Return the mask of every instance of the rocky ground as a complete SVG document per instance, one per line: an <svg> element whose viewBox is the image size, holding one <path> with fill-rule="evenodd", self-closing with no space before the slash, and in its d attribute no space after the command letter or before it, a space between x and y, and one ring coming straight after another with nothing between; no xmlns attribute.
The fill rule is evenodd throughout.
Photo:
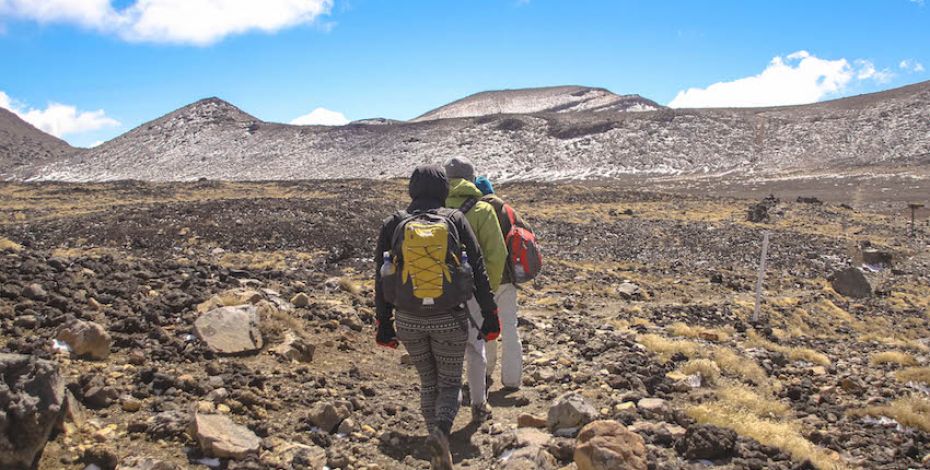
<svg viewBox="0 0 930 470"><path fill-rule="evenodd" d="M545 275L521 292L521 329L525 350L524 388L515 392L492 390L493 420L475 427L464 408L453 431L453 454L460 468L896 468L922 467L930 461L930 269L930 231L922 224L910 239L898 214L876 211L850 201L728 196L639 192L609 184L526 184L503 186L502 191L536 228L546 254ZM0 456L11 456L54 427L38 468L343 468L428 468L417 402L416 374L402 353L374 347L370 250L380 220L406 200L403 182L331 181L326 182L51 185L0 185L0 352L30 355L34 360L0 354ZM763 232L771 233L760 322L751 321Z"/></svg>

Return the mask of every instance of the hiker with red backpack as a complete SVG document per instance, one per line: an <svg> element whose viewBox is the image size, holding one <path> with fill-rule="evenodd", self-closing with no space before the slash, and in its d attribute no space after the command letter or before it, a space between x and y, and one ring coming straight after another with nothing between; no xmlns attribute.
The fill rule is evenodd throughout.
<svg viewBox="0 0 930 470"><path fill-rule="evenodd" d="M450 190L445 202L446 207L461 210L475 234L483 254L488 277L492 290L496 291L500 283L506 261L507 251L496 212L491 205L480 200L482 194L474 184L475 176L474 166L469 159L462 157L454 157L447 160L443 165L450 180ZM496 338L485 338L478 331L481 319L480 305L472 298L467 304L470 315L470 330L465 355L468 392L463 398L467 399L471 406L473 422L483 422L491 417L491 409L487 402L488 383L487 378L487 362L485 344Z"/></svg>
<svg viewBox="0 0 930 470"><path fill-rule="evenodd" d="M436 165L421 165L414 170L409 182L410 206L383 221L376 250L375 299L377 314L376 344L394 349L403 342L419 375L421 408L429 434L427 442L431 452L431 470L453 470L448 436L460 405L459 398L466 345L471 336L469 315L461 306L470 298L480 313L480 328L474 333L493 341L501 333L494 297L477 237L461 212L443 207L449 192L449 181L443 168Z"/></svg>
<svg viewBox="0 0 930 470"><path fill-rule="evenodd" d="M475 186L483 193L481 200L491 205L495 210L507 246L508 254L500 285L496 291L495 299L498 306L502 332L499 342L503 342L501 365L501 383L505 389L514 390L519 389L522 383L522 346L517 326L517 285L532 280L541 268L541 257L534 233L531 228L509 204L495 194L491 181L486 176L478 176L475 181ZM498 341L489 341L486 346L488 384L498 361Z"/></svg>

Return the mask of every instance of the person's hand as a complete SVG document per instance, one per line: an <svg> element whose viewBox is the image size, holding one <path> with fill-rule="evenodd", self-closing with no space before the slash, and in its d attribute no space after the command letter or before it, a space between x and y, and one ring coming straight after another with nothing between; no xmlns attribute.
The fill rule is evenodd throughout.
<svg viewBox="0 0 930 470"><path fill-rule="evenodd" d="M486 341L495 341L499 336L501 331L500 322L498 316L497 309L487 312L481 312L484 319L480 331L481 337Z"/></svg>
<svg viewBox="0 0 930 470"><path fill-rule="evenodd" d="M399 343L395 329L393 320L376 320L376 343L380 346L392 349L396 349L398 347Z"/></svg>

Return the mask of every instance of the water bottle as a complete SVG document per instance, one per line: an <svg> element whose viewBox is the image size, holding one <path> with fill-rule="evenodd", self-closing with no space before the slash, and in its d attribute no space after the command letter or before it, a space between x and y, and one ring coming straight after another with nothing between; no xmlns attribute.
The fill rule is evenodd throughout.
<svg viewBox="0 0 930 470"><path fill-rule="evenodd" d="M392 260L390 251L385 251L383 254L383 262L380 268L380 274L382 278L389 276L394 274L396 269Z"/></svg>
<svg viewBox="0 0 930 470"><path fill-rule="evenodd" d="M462 271L463 275L469 277L473 276L473 272L471 267L468 261L468 257L467 253L463 252L462 254L461 261Z"/></svg>

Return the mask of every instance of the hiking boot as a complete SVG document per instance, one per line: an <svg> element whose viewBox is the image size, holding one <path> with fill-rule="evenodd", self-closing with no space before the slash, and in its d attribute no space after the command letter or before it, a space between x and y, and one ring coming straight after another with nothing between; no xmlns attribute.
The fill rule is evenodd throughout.
<svg viewBox="0 0 930 470"><path fill-rule="evenodd" d="M462 386L460 392L459 401L462 406L470 406L471 403L470 398L470 389L467 383Z"/></svg>
<svg viewBox="0 0 930 470"><path fill-rule="evenodd" d="M493 384L493 377L491 376L486 376L485 398L487 400L489 396L490 391Z"/></svg>
<svg viewBox="0 0 930 470"><path fill-rule="evenodd" d="M454 470L450 448L448 435L438 427L434 427L429 436L426 443L431 455L430 462L430 470Z"/></svg>
<svg viewBox="0 0 930 470"><path fill-rule="evenodd" d="M472 423L480 424L491 419L492 415L492 411L490 406L486 403L478 405L471 405L472 415Z"/></svg>

